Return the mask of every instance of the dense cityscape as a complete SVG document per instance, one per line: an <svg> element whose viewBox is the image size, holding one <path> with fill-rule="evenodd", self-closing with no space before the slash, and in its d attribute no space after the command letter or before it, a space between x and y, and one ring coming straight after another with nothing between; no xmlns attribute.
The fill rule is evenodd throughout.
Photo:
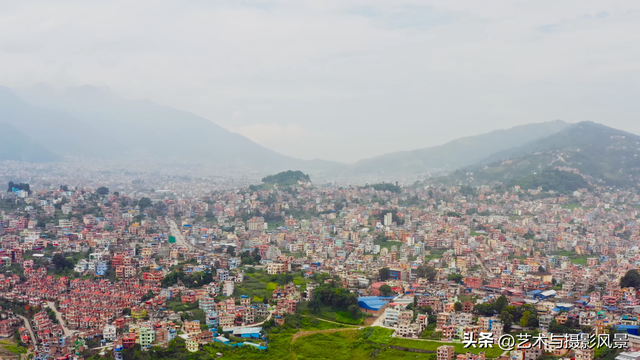
<svg viewBox="0 0 640 360"><path fill-rule="evenodd" d="M640 1L608 1L268 0L0 1L0 360L640 360L640 46Z"/></svg>
<svg viewBox="0 0 640 360"><path fill-rule="evenodd" d="M640 197L635 191L592 184L564 194L540 188L524 190L518 186L451 186L417 183L404 186L386 182L357 186L317 185L303 172L289 171L266 177L254 185L233 187L233 179L219 179L219 184L183 178L160 185L111 175L84 185L72 176L51 178L31 176L27 166L21 176L32 183L10 182L0 197L2 255L0 337L15 337L16 345L4 348L39 359L58 358L198 358L216 355L225 358L288 358L292 352L299 357L324 358L318 352L326 341L346 343L373 358L399 358L411 353L439 360L475 360L489 358L532 360L542 356L571 357L583 360L620 356L639 349L638 322L640 275L638 250ZM498 339L505 334L583 334L595 336L624 331L627 349L560 346L515 347L507 351L498 347ZM464 346L470 334L492 333L491 347Z"/></svg>

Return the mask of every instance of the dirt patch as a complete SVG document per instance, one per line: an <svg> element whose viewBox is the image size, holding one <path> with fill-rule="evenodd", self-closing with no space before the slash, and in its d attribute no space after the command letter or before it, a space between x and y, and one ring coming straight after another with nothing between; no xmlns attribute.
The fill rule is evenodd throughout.
<svg viewBox="0 0 640 360"><path fill-rule="evenodd" d="M364 319L364 325L367 326L372 326L378 318L379 317L368 317Z"/></svg>

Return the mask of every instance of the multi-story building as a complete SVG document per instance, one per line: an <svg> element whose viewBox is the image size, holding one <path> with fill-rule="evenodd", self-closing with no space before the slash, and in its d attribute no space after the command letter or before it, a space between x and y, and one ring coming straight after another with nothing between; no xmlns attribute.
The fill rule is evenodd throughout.
<svg viewBox="0 0 640 360"><path fill-rule="evenodd" d="M186 333L196 333L200 332L200 321L198 320L194 320L192 321L185 321L184 324L184 328Z"/></svg>
<svg viewBox="0 0 640 360"><path fill-rule="evenodd" d="M383 321L385 326L393 326L398 323L398 318L400 314L400 305L390 304L386 309L384 315L385 316Z"/></svg>
<svg viewBox="0 0 640 360"><path fill-rule="evenodd" d="M453 359L455 355L455 347L450 345L444 345L437 348L437 360L453 360Z"/></svg>
<svg viewBox="0 0 640 360"><path fill-rule="evenodd" d="M147 327L140 327L138 330L138 341L140 345L146 347L146 346L150 346L155 340L155 332L154 330Z"/></svg>
<svg viewBox="0 0 640 360"><path fill-rule="evenodd" d="M206 313L215 310L215 299L208 296L204 296L206 297L202 297L199 301L199 308L205 312Z"/></svg>
<svg viewBox="0 0 640 360"><path fill-rule="evenodd" d="M106 325L103 330L103 339L109 341L115 341L116 337L116 330L117 332L116 326L112 325Z"/></svg>
<svg viewBox="0 0 640 360"><path fill-rule="evenodd" d="M593 360L594 358L594 349L575 349L575 360Z"/></svg>
<svg viewBox="0 0 640 360"><path fill-rule="evenodd" d="M220 315L219 318L219 326L225 328L234 326L235 316L236 315L226 314L224 315Z"/></svg>
<svg viewBox="0 0 640 360"><path fill-rule="evenodd" d="M222 296L232 296L234 291L234 282L232 281L226 281L223 286L222 291Z"/></svg>
<svg viewBox="0 0 640 360"><path fill-rule="evenodd" d="M226 269L217 269L216 272L216 274L220 282L224 282L228 280L229 276L229 271Z"/></svg>
<svg viewBox="0 0 640 360"><path fill-rule="evenodd" d="M267 266L267 273L270 275L275 275L283 273L285 273L287 269L286 268L286 264L282 263L269 263Z"/></svg>
<svg viewBox="0 0 640 360"><path fill-rule="evenodd" d="M190 336L186 341L186 347L189 352L197 352L199 349L198 337L194 335L192 336Z"/></svg>
<svg viewBox="0 0 640 360"><path fill-rule="evenodd" d="M217 312L213 311L210 311L206 313L206 325L210 328L217 328L219 325L219 317Z"/></svg>

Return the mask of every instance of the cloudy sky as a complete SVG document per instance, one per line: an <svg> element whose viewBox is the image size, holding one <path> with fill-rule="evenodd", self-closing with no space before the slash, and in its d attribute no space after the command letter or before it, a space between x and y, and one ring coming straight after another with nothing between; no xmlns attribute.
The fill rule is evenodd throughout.
<svg viewBox="0 0 640 360"><path fill-rule="evenodd" d="M303 159L320 158L347 162L384 153L433 146L456 138L526 123L560 119L570 122L590 120L640 134L640 2L631 0L496 1L304 0L171 1L157 0L0 1L0 85L23 87L41 81L58 87L88 84L106 86L130 99L144 98L193 112L282 153Z"/></svg>

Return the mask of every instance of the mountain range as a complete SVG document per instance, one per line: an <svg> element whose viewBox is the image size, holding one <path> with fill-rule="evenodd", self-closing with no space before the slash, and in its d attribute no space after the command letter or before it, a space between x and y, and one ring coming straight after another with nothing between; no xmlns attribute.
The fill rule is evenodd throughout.
<svg viewBox="0 0 640 360"><path fill-rule="evenodd" d="M457 182L480 184L494 181L507 182L542 173L556 168L570 172L577 172L588 177L594 182L617 186L637 186L640 178L640 136L592 122L580 122L569 126L555 134L532 141L491 155L474 165L456 171L448 177Z"/></svg>
<svg viewBox="0 0 640 360"><path fill-rule="evenodd" d="M27 161L50 161L67 156L114 160L153 161L161 164L182 163L249 170L281 170L291 168L302 168L306 170L324 169L333 166L333 162L318 160L304 161L286 156L264 147L239 134L231 132L206 119L192 113L161 105L149 100L127 100L106 89L91 86L73 87L59 91L42 84L28 89L23 89L17 94L7 87L0 87L0 125L14 128L25 141L21 149L15 149L15 144L7 143L0 145L0 158L11 159L6 154L10 154L15 160L18 152L31 154L20 158Z"/></svg>
<svg viewBox="0 0 640 360"><path fill-rule="evenodd" d="M266 148L241 135L231 132L200 116L147 100L127 100L104 88L86 86L55 90L44 84L16 91L0 86L0 159L39 162L57 161L69 156L93 159L148 161L161 165L184 164L207 166L220 170L231 169L266 173L287 170L300 170L313 174L325 174L329 176L371 176L383 179L396 180L401 176L430 176L451 174L449 180L476 184L494 181L508 181L558 166L576 169L582 173L610 184L630 184L640 173L640 137L596 123L586 122L571 124L559 120L518 126L454 140L443 145L392 153L348 164L319 160L305 161L286 156Z"/></svg>
<svg viewBox="0 0 640 360"><path fill-rule="evenodd" d="M479 162L493 154L503 152L522 144L554 134L566 128L569 124L559 120L554 121L522 125L503 130L497 130L484 134L456 139L443 145L408 151L396 152L358 161L348 168L354 173L359 174L412 173L446 173Z"/></svg>

